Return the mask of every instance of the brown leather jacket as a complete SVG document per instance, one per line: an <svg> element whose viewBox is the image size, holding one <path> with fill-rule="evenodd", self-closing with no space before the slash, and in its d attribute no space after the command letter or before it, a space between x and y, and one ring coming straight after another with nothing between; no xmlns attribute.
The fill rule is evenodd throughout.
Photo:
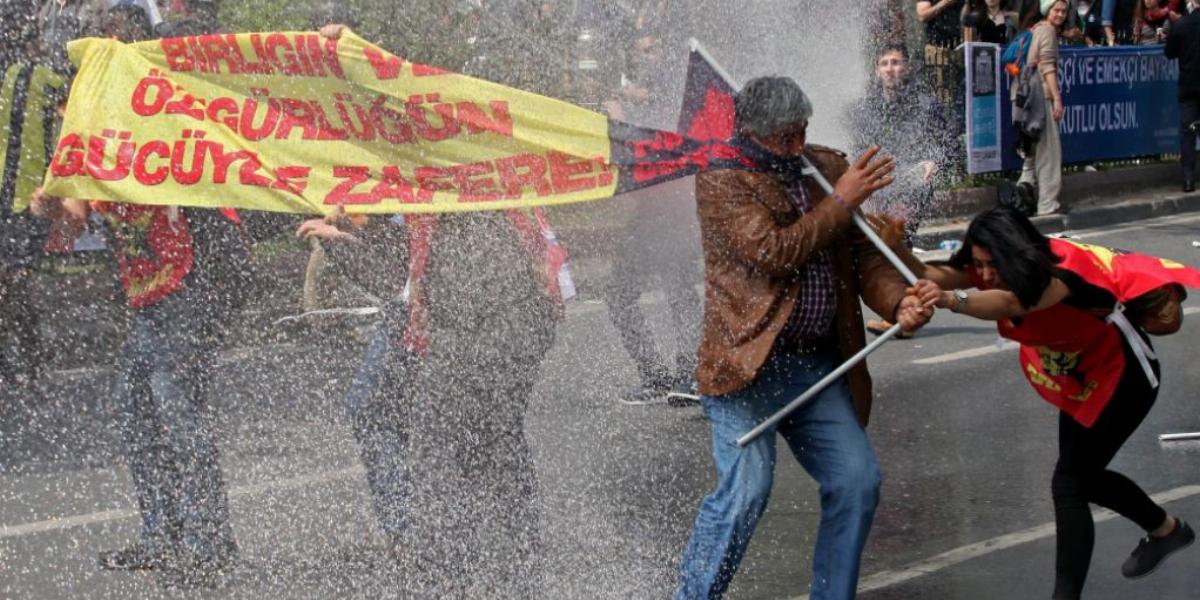
<svg viewBox="0 0 1200 600"><path fill-rule="evenodd" d="M725 395L743 388L755 379L789 317L799 293L797 270L816 250L833 247L838 281L836 330L841 354L848 358L866 345L859 296L874 310L891 318L906 290L905 280L854 226L848 212L809 178L805 185L816 206L803 216L794 206L783 184L772 174L742 170L714 170L696 176L696 195L705 265L705 307L697 377L700 392L707 395ZM864 362L847 375L861 424L867 425L872 396L871 379ZM835 182L849 167L842 153L809 144L806 155L830 182Z"/></svg>

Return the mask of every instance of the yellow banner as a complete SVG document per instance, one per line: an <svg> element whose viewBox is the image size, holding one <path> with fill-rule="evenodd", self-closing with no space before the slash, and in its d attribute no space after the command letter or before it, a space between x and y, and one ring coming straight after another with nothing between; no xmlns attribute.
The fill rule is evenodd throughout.
<svg viewBox="0 0 1200 600"><path fill-rule="evenodd" d="M322 213L341 203L354 212L388 213L465 211L563 204L609 197L615 193L618 172L611 164L607 117L577 106L497 84L408 62L346 32L336 41L308 32L228 34L166 39L127 45L112 40L84 39L69 45L71 60L79 67L45 185L49 195L144 204L239 208L300 213Z"/></svg>

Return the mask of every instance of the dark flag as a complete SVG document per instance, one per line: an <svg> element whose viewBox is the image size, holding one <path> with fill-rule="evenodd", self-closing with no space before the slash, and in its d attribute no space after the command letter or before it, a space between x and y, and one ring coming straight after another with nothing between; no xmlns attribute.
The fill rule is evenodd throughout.
<svg viewBox="0 0 1200 600"><path fill-rule="evenodd" d="M678 128L679 132L692 139L713 142L723 142L733 137L735 124L734 101L737 86L721 68L717 66L697 41L692 40L692 49L689 55L688 69Z"/></svg>
<svg viewBox="0 0 1200 600"><path fill-rule="evenodd" d="M734 133L734 85L711 60L697 42L693 41L689 59L687 79L681 110L678 133L642 128L611 120L609 124L612 163L621 167L617 190L618 194L662 183L710 169L749 165L749 161L730 141Z"/></svg>

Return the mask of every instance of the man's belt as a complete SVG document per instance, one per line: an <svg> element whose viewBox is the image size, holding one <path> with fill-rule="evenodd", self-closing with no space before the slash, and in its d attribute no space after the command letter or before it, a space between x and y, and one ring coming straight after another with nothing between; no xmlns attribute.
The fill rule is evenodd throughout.
<svg viewBox="0 0 1200 600"><path fill-rule="evenodd" d="M791 340L781 343L779 349L783 353L800 356L814 356L823 354L837 350L839 346L836 337L831 335L826 337L815 339L803 339Z"/></svg>

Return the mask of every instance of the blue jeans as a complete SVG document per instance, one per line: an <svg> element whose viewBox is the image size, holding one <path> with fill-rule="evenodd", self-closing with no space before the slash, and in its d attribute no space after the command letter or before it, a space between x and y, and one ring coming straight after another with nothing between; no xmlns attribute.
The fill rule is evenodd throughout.
<svg viewBox="0 0 1200 600"><path fill-rule="evenodd" d="M840 357L831 353L817 356L773 355L752 384L730 395L702 397L703 407L712 425L714 461L718 472L717 488L703 500L681 564L676 600L720 598L731 582L769 499L776 456L775 431L783 436L794 456L820 485L821 517L813 559L812 600L852 599L855 595L861 556L879 499L880 469L864 430L859 426L846 379L839 380L773 430L768 431L741 450L734 441L788 403L834 369Z"/></svg>
<svg viewBox="0 0 1200 600"><path fill-rule="evenodd" d="M115 389L130 462L130 470L142 519L139 542L156 552L184 551L199 560L222 559L235 550L225 483L221 471L215 437L206 411L219 317L201 302L190 302L186 290L133 313L131 327L121 355Z"/></svg>
<svg viewBox="0 0 1200 600"><path fill-rule="evenodd" d="M358 443L374 510L384 532L392 536L398 535L404 527L404 513L407 497L402 456L407 436L402 420L399 395L406 389L405 382L400 380L404 371L405 351L398 347L403 331L403 320L386 307L384 317L377 325L364 351L361 363L347 395L346 403L354 434Z"/></svg>

